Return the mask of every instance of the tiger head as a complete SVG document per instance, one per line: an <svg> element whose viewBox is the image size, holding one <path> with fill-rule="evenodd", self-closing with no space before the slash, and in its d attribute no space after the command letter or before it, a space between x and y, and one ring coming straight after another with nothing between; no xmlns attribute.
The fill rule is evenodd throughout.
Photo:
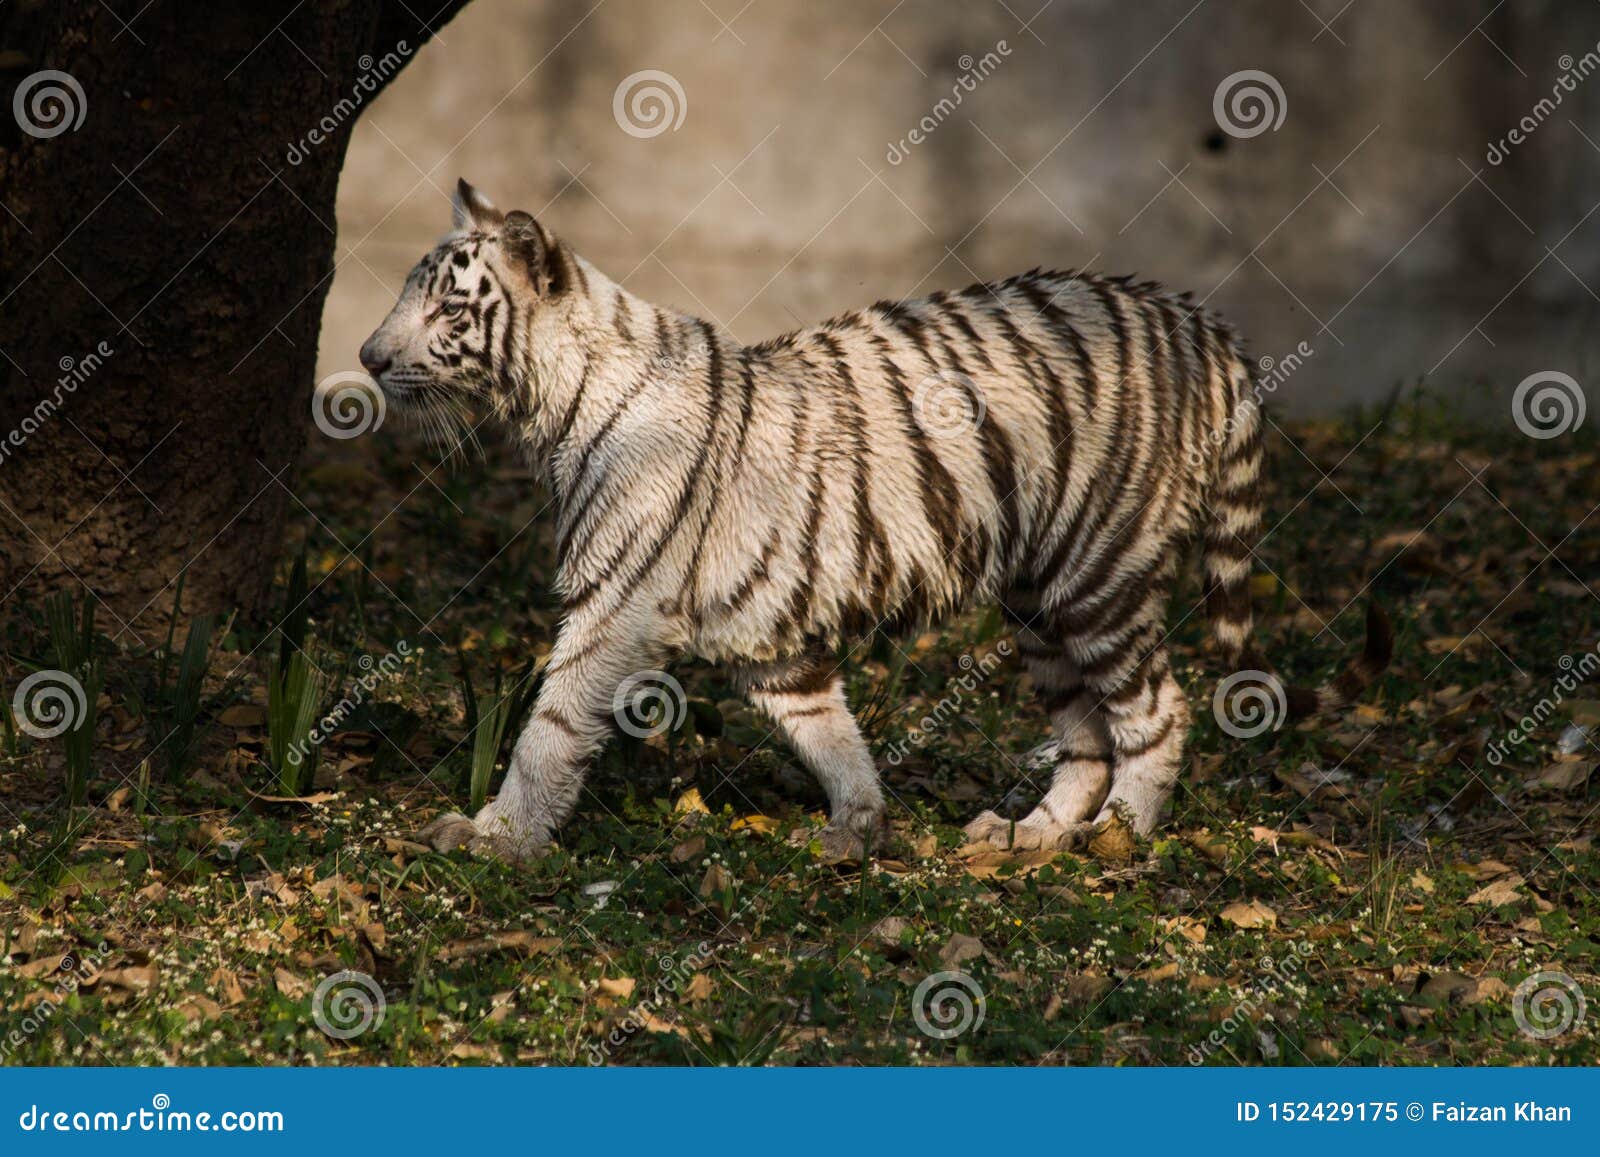
<svg viewBox="0 0 1600 1157"><path fill-rule="evenodd" d="M395 306L360 348L359 360L393 406L417 411L424 424L444 438L452 426L465 433L467 412L474 403L503 408L523 389L524 370L518 350L539 339L539 330L559 324L558 307L569 290L576 269L573 256L527 212L502 213L463 179L454 198L453 229L411 270Z"/></svg>

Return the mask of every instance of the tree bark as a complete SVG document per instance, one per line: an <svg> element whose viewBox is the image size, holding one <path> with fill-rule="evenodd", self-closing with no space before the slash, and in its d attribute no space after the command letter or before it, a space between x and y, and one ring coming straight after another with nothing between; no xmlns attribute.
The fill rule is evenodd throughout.
<svg viewBox="0 0 1600 1157"><path fill-rule="evenodd" d="M322 306L334 269L336 188L351 130L360 111L467 0L407 5L385 0L226 2L206 6L22 0L0 8L0 566L0 604L9 608L64 587L93 592L107 633L148 636L167 617L177 577L185 573L184 612L259 610L270 587L297 463L306 439Z"/></svg>

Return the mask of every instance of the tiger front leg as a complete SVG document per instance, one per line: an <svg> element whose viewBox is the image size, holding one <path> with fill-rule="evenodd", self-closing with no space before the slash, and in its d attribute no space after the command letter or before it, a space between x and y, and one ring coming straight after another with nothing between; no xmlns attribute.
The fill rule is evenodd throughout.
<svg viewBox="0 0 1600 1157"><path fill-rule="evenodd" d="M845 699L842 680L830 652L819 648L789 660L755 666L743 672L743 682L751 702L771 718L828 795L831 820L820 835L824 854L829 859L863 860L873 852L882 852L889 838L885 803L874 761Z"/></svg>
<svg viewBox="0 0 1600 1157"><path fill-rule="evenodd" d="M569 618L561 629L532 712L518 739L501 792L470 820L458 814L441 817L426 832L437 846L467 844L475 851L517 862L531 857L546 845L573 810L581 792L589 760L605 742L622 712L633 702L640 679L661 674L644 670L654 649L637 635L605 629L597 617Z"/></svg>

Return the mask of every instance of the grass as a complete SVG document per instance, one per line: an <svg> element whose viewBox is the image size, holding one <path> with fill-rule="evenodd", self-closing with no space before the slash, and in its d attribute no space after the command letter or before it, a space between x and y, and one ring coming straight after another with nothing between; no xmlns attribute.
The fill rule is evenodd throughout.
<svg viewBox="0 0 1600 1157"><path fill-rule="evenodd" d="M895 841L871 867L823 864L813 842L822 800L794 759L712 668L678 668L691 705L674 733L611 744L558 848L525 870L426 849L408 837L441 811L466 806L469 783L497 755L461 694L462 653L495 702L522 685L553 640L551 519L526 473L505 455L438 473L389 436L321 446L300 485L307 564L299 638L316 628L306 673L344 699L301 802L277 802L267 687L282 641L227 624L213 640L185 777L151 783L149 760L161 741L125 690L149 678L149 656L101 648L105 686L86 800L68 841L53 833L66 777L60 745L8 732L0 779L0 1009L23 1038L0 1053L6 1063L627 1064L1540 1064L1600 1062L1600 853L1594 846L1600 777L1580 775L1597 754L1578 724L1600 721L1600 683L1561 688L1562 655L1579 662L1600 636L1600 547L1588 519L1600 455L1585 430L1550 443L1458 424L1422 400L1386 412L1288 428L1273 446L1275 498L1256 579L1259 632L1269 654L1300 682L1324 675L1356 647L1368 582L1397 623L1396 661L1360 706L1342 717L1241 742L1220 731L1208 708L1216 680L1192 583L1173 608L1178 668L1194 709L1192 761L1169 822L1152 840L1051 857L963 848L959 823L1002 800L1017 815L1033 802L1025 756L1048 732L1015 659L988 663L1006 637L997 616L979 613L916 639L872 639L844 665L893 792ZM1512 990L1538 970L1560 970L1589 991L1588 1019L1551 1040L1519 1030ZM341 968L368 973L384 996L382 1024L346 1040L324 1033L312 1015L316 983ZM44 645L43 618L8 607L6 697ZM961 1005L926 978L956 970L981 994L982 1025L940 1036ZM952 712L935 709L970 668L987 672ZM1492 762L1485 750L1535 711L1534 725ZM63 973L63 954L97 971Z"/></svg>

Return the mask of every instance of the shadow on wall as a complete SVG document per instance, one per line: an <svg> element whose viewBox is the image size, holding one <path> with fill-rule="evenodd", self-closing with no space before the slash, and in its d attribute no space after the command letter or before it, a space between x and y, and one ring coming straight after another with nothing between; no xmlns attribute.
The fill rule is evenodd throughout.
<svg viewBox="0 0 1600 1157"><path fill-rule="evenodd" d="M1285 4L1274 0L1117 4L1104 0L1056 0L1030 19L1006 5L826 1L803 6L685 1L475 0L360 119L340 187L340 264L324 320L320 373L355 369L355 348L391 305L407 269L446 227L454 178L464 174L505 208L526 208L636 293L711 319L749 341L879 298L914 295L1042 265L1138 273L1186 290L1234 320L1261 358L1296 367L1274 390L1283 409L1304 414L1386 397L1397 384L1426 379L1467 406L1499 405L1527 375L1558 370L1581 382L1592 368L1582 340L1600 305L1600 132L1600 6L1569 3L1483 6L1440 0L1394 5Z"/></svg>

